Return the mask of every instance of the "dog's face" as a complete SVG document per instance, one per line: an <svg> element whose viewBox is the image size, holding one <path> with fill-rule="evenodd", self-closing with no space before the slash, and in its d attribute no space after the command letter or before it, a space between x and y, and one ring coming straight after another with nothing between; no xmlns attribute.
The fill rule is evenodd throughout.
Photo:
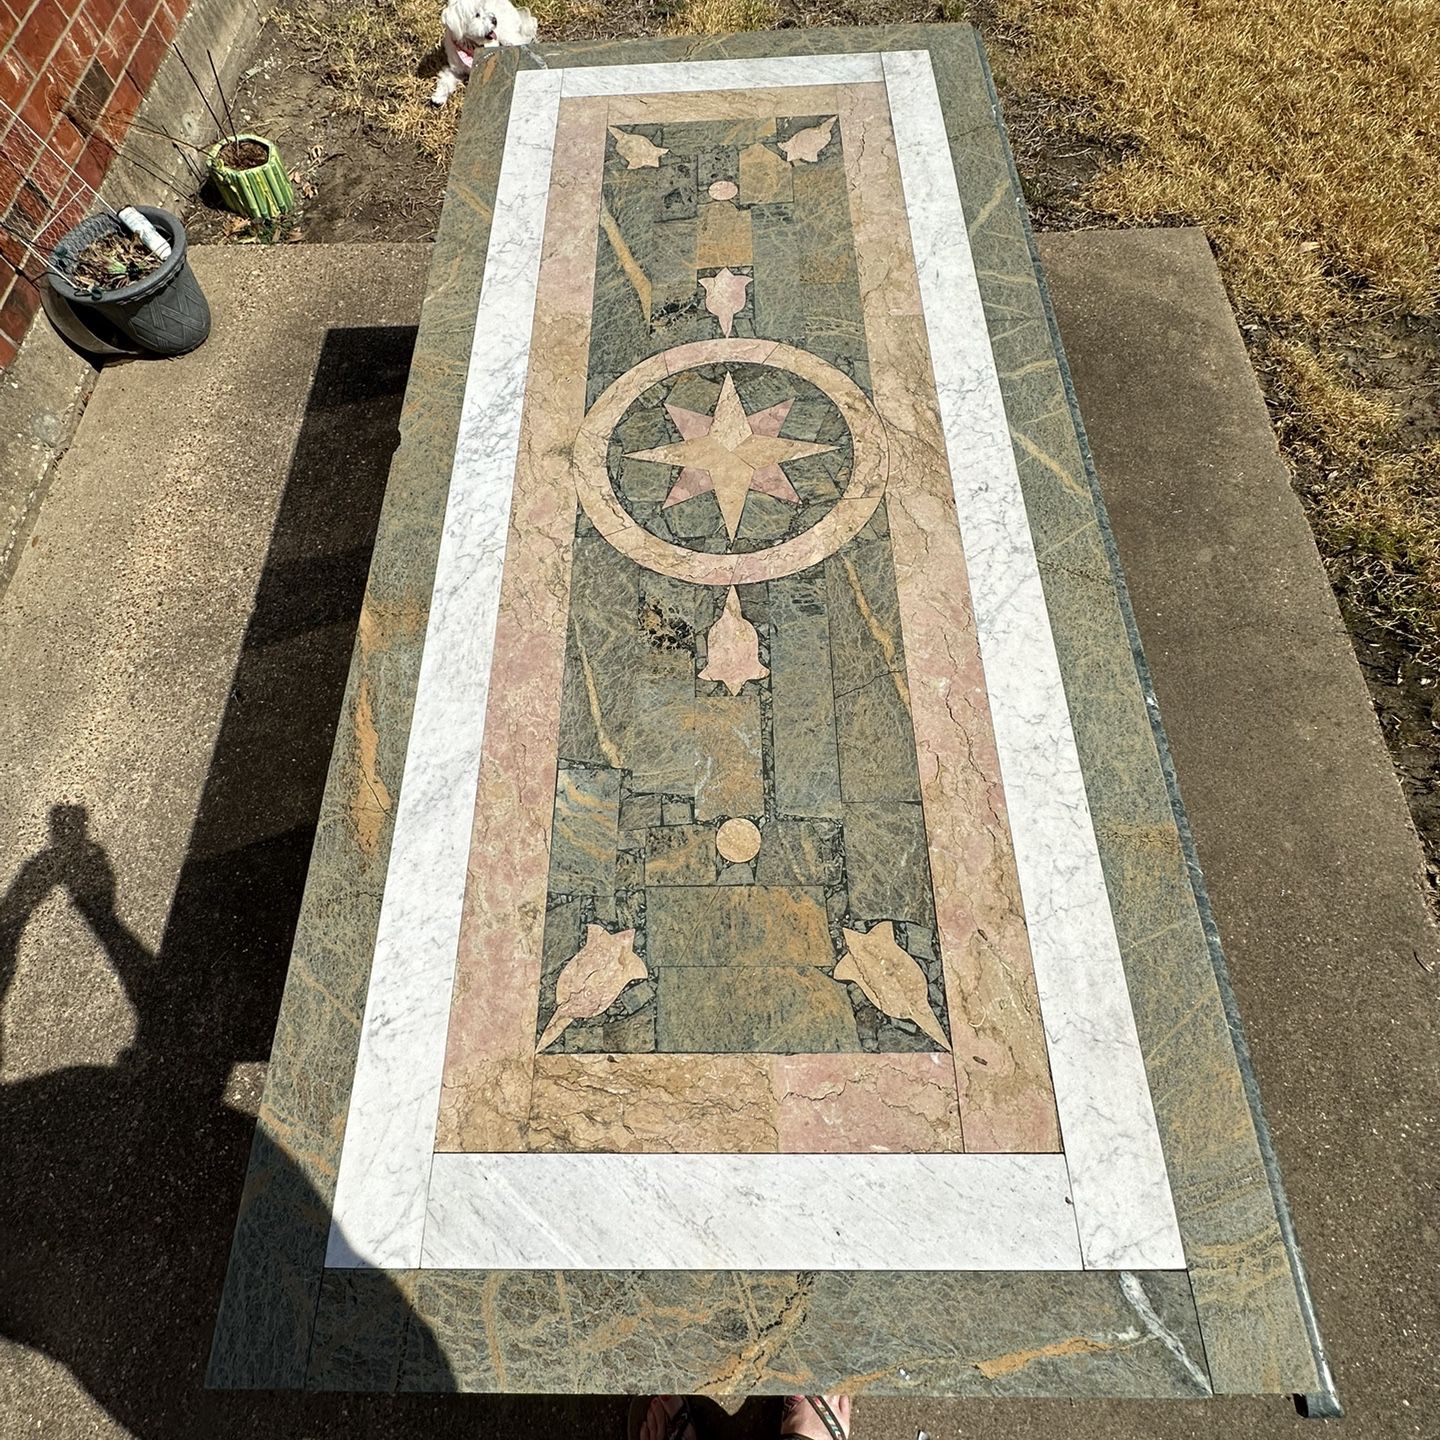
<svg viewBox="0 0 1440 1440"><path fill-rule="evenodd" d="M517 7L509 0L450 0L442 12L442 23L459 44L472 48L495 44L526 45L536 37L537 23L529 11Z"/></svg>

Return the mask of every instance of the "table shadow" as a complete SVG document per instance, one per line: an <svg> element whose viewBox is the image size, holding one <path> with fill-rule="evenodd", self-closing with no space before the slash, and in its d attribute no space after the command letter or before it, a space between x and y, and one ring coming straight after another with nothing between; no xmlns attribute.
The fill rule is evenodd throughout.
<svg viewBox="0 0 1440 1440"><path fill-rule="evenodd" d="M118 1425L140 1440L376 1434L437 1437L496 1427L593 1430L594 1401L207 1392L204 1376L255 1122L224 1099L234 1065L268 1058L336 726L414 339L411 326L330 330L323 347L159 952L147 948L123 920L124 866L144 867L145 855L112 858L81 803L52 806L49 841L0 884L0 1013L11 1025L41 1021L3 1012L26 927L39 905L60 891L98 941L135 1013L133 1041L113 1065L75 1065L0 1085L0 1335L60 1362ZM36 1398L30 1425L67 1431L67 1408L87 1409L64 1380ZM601 1422L612 1434L620 1423L617 1400ZM71 957L54 954L48 962L63 972Z"/></svg>
<svg viewBox="0 0 1440 1440"><path fill-rule="evenodd" d="M54 804L48 844L24 861L0 891L0 1020L29 918L58 890L101 945L134 1012L134 1040L113 1065L77 1065L0 1085L0 1336L58 1361L118 1425L140 1440L246 1437L440 1437L481 1434L623 1436L628 1399L596 1396L404 1396L207 1390L204 1378L255 1121L225 1099L235 1065L268 1059L293 939L414 341L412 326L332 329L324 342L162 942L153 952L125 925L120 902L125 880L82 804ZM778 1433L778 1408L749 1401L733 1417L712 1403L695 1410L703 1435L738 1440ZM75 1392L62 1380L29 1423L64 1430ZM293 1165L297 1193L319 1197Z"/></svg>

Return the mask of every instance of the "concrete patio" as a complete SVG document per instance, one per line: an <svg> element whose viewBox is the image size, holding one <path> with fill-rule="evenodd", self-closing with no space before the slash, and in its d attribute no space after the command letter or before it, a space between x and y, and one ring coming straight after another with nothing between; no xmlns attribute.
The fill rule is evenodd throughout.
<svg viewBox="0 0 1440 1440"><path fill-rule="evenodd" d="M619 1434L621 1401L253 1396L205 1393L201 1382L239 1191L399 409L428 254L419 246L212 250L194 257L217 317L211 343L185 360L105 372L0 602L0 730L7 841L0 872L0 1077L7 1145L0 1180L19 1240L0 1262L0 1411L21 1435ZM1418 1436L1434 1423L1437 1301L1428 1273L1433 1241L1435 982L1440 951L1419 885L1420 853L1304 518L1293 498L1203 235L1180 232L1069 234L1041 242L1061 327L1248 1035L1352 1434ZM1302 1426L1282 1400L1164 1403L861 1401L856 1435L1282 1435Z"/></svg>

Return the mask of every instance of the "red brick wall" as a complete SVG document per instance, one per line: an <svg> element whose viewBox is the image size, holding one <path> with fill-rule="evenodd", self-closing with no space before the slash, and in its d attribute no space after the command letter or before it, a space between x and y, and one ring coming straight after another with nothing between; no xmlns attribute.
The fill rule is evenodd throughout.
<svg viewBox="0 0 1440 1440"><path fill-rule="evenodd" d="M188 0L0 0L0 216L13 228L50 244L94 207L94 187L100 183L185 14ZM44 259L4 230L0 233L0 370L9 365L40 303L36 285L13 272L12 263L34 276L44 269Z"/></svg>

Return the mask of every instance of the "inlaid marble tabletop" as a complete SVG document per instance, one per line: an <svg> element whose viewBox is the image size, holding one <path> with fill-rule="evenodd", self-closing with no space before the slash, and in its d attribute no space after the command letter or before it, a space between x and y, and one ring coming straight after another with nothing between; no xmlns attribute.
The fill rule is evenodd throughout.
<svg viewBox="0 0 1440 1440"><path fill-rule="evenodd" d="M566 48L482 57L471 82L215 1345L212 1384L338 1388L1192 1396L1317 1390L1315 1335L1207 911L978 41L969 28L926 26Z"/></svg>

